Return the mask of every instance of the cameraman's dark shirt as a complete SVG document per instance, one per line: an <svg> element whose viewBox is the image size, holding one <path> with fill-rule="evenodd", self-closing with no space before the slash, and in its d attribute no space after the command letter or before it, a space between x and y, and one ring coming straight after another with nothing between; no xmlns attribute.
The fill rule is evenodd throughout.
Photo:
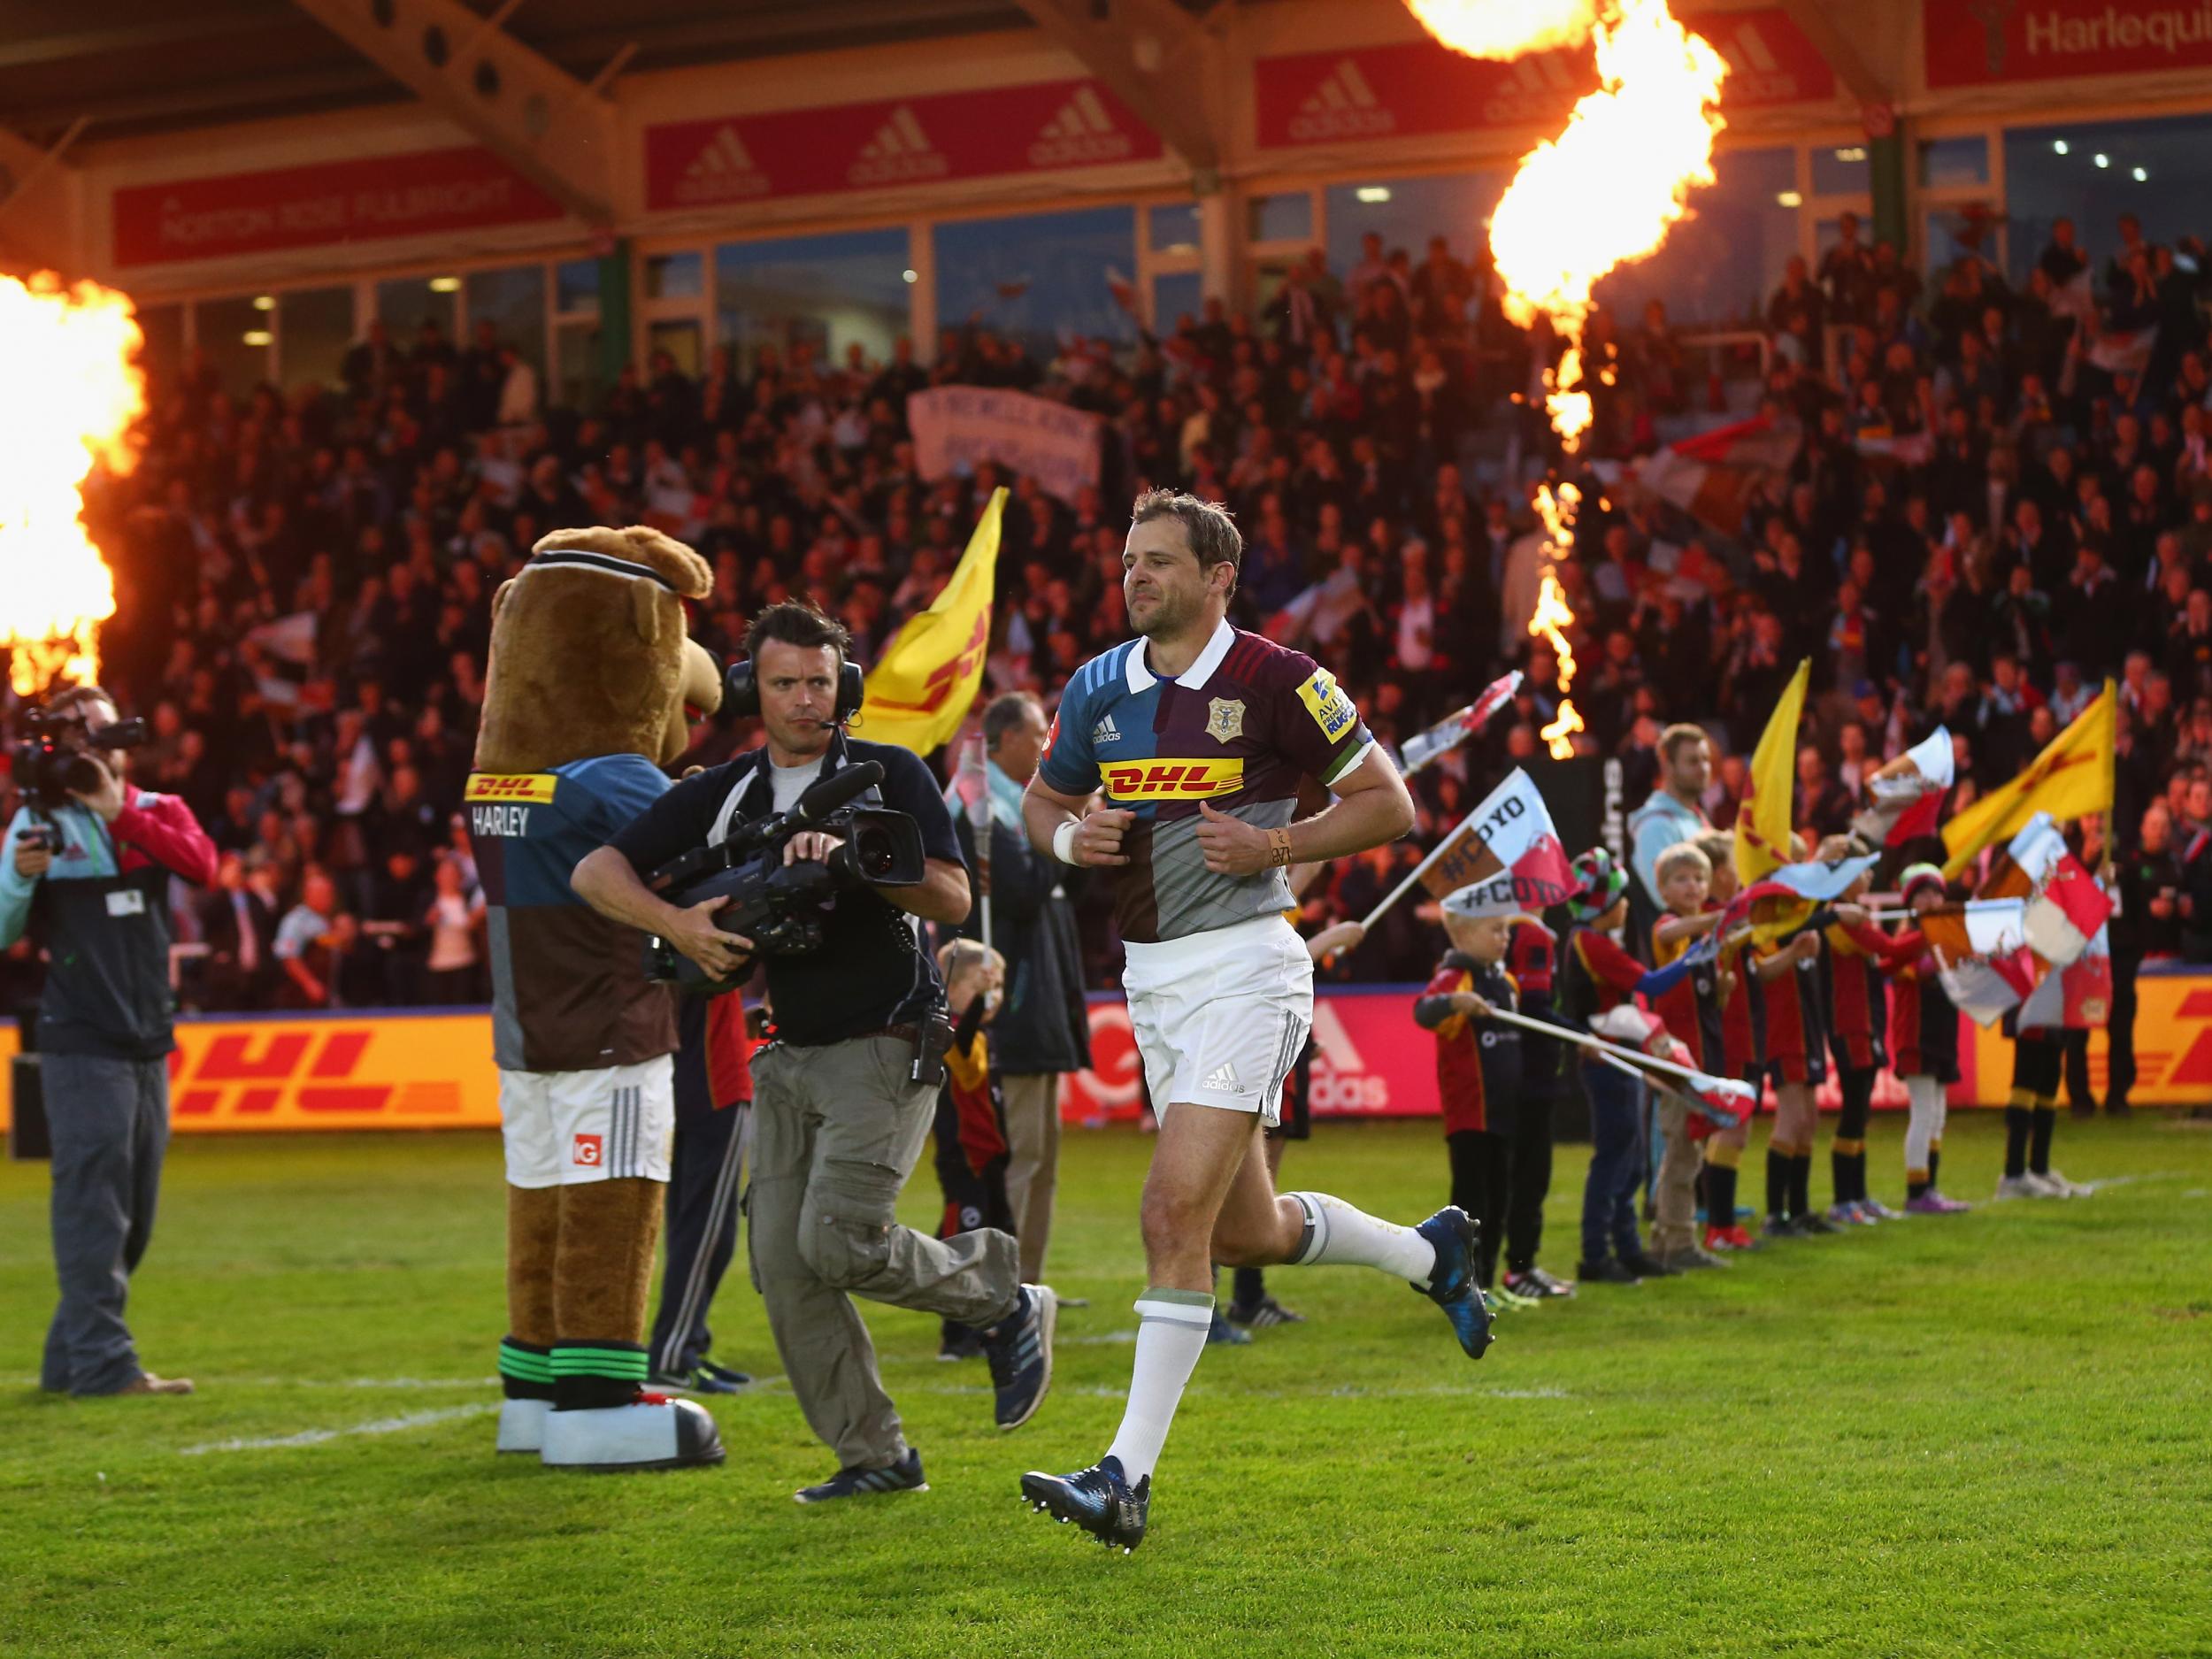
<svg viewBox="0 0 2212 1659"><path fill-rule="evenodd" d="M820 949L804 956L765 956L776 1039L796 1045L820 1045L922 1019L944 1006L944 994L932 959L919 948L910 917L869 887L843 889L833 899ZM747 791L732 818L740 823L767 816L774 810L766 751L763 747L680 783L616 835L611 842L643 877L709 842L724 803L734 787ZM962 859L953 824L936 783L918 756L895 746L842 739L835 741L820 775L826 780L846 764L874 759L886 770L882 783L864 802L909 814L918 821L926 855L957 864Z"/></svg>

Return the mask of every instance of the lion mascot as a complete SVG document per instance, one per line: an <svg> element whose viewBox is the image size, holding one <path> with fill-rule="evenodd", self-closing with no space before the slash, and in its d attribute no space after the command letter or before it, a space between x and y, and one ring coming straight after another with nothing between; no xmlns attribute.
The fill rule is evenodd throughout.
<svg viewBox="0 0 2212 1659"><path fill-rule="evenodd" d="M503 1394L496 1449L539 1454L546 1465L604 1471L718 1463L725 1455L712 1419L698 1404L647 1394L646 1317L651 1271L670 1168L677 1022L671 990L645 979L641 937L591 910L571 890L571 871L670 787L661 769L687 747L687 706L710 713L720 704L720 678L710 654L688 638L684 600L709 593L711 572L699 555L654 530L634 527L560 530L539 541L524 569L495 593L486 701L465 806L488 909L494 1029L508 1189L508 1333L498 1352Z"/></svg>

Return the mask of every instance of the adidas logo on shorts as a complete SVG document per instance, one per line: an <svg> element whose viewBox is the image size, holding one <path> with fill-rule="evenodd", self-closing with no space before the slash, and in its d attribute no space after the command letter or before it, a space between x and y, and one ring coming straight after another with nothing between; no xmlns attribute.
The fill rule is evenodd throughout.
<svg viewBox="0 0 2212 1659"><path fill-rule="evenodd" d="M1101 746L1119 741L1121 737L1110 712L1102 718L1094 726L1093 734L1094 744Z"/></svg>
<svg viewBox="0 0 2212 1659"><path fill-rule="evenodd" d="M1236 1091L1240 1086L1233 1064L1225 1062L1212 1071L1204 1080L1202 1087L1210 1090Z"/></svg>

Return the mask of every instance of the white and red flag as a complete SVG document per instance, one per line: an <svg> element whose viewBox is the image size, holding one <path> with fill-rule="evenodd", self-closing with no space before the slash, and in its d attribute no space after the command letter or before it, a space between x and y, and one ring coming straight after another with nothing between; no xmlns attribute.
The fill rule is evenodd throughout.
<svg viewBox="0 0 2212 1659"><path fill-rule="evenodd" d="M1457 895L1454 909L1469 915L1534 914L1568 899L1575 886L1570 862L1543 801L1525 772L1517 768L1464 818L1416 872L1425 889L1439 900Z"/></svg>
<svg viewBox="0 0 2212 1659"><path fill-rule="evenodd" d="M1401 775L1410 776L1422 771L1484 728L1493 716L1516 695L1524 677L1517 669L1492 682L1476 701L1405 741L1401 758Z"/></svg>
<svg viewBox="0 0 2212 1659"><path fill-rule="evenodd" d="M1911 840L1935 834L1943 802L1955 780L1954 741L1947 728L1939 726L1930 736L1883 766L1867 782L1871 803L1854 818L1852 827L1868 844L1898 847Z"/></svg>

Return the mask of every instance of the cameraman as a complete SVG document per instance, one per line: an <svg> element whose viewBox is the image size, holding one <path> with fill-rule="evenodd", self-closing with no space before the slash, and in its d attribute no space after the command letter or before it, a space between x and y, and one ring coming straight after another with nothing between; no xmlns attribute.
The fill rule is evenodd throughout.
<svg viewBox="0 0 2212 1659"><path fill-rule="evenodd" d="M31 931L50 957L36 1036L52 1149L51 1227L61 1298L44 1349L42 1387L80 1395L191 1394L189 1380L161 1379L142 1369L123 1317L128 1279L149 1244L169 1125L166 1058L173 1048L167 891L171 873L204 886L216 876L215 848L182 799L144 792L123 780L127 750L102 741L119 722L112 699L96 687L74 687L58 695L45 710L56 749L36 771L50 773L58 762L85 774L52 793L39 776L19 777L27 798L10 825L0 862L0 949Z"/></svg>
<svg viewBox="0 0 2212 1659"><path fill-rule="evenodd" d="M999 1426L1011 1429L1033 1414L1048 1380L1052 1294L1019 1285L1016 1241L1003 1232L982 1230L941 1241L896 1223L895 1202L930 1131L949 1029L943 986L908 916L956 926L968 914L971 895L949 812L927 769L909 750L847 739L839 724L839 695L849 637L841 626L808 604L768 605L746 635L766 740L764 746L680 783L574 870L573 890L603 914L664 939L717 979L730 978L753 961L753 941L716 926L717 899L682 909L655 895L642 878L682 855L726 840L733 826L789 810L810 786L853 763L879 762L880 804L918 820L927 860L926 880L910 887L849 886L827 902L818 950L764 957L775 1020L770 1045L753 1056L757 1147L748 1206L752 1265L788 1379L810 1426L840 1456L837 1473L795 1495L804 1503L924 1486L920 1464L879 1379L870 1339L848 1293L987 1329ZM827 861L841 841L833 832L806 830L784 844L784 862Z"/></svg>

